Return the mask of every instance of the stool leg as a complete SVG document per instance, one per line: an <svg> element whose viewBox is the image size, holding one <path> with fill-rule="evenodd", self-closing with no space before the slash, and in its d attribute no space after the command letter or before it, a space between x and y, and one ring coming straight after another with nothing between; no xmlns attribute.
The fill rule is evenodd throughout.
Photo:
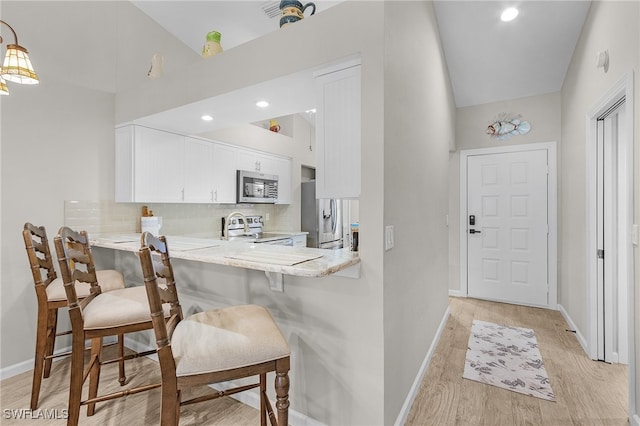
<svg viewBox="0 0 640 426"><path fill-rule="evenodd" d="M90 368L89 379L89 399L97 397L100 374L100 365L101 353L103 342L103 337L92 338L91 347L90 363L93 363ZM92 416L95 412L95 403L89 403L87 406L87 416Z"/></svg>
<svg viewBox="0 0 640 426"><path fill-rule="evenodd" d="M176 387L176 380L163 382L161 388L161 426L176 426L179 424L180 410L180 402L181 396L180 392Z"/></svg>
<svg viewBox="0 0 640 426"><path fill-rule="evenodd" d="M175 425L177 426L179 425L181 397L181 391L177 389L176 394L175 413Z"/></svg>
<svg viewBox="0 0 640 426"><path fill-rule="evenodd" d="M118 357L120 358L119 363L119 382L121 386L124 386L126 382L125 368L124 353L124 334L120 334L118 337Z"/></svg>
<svg viewBox="0 0 640 426"><path fill-rule="evenodd" d="M34 367L32 383L32 387L30 408L34 411L37 407L43 374L45 355L47 351L47 344L48 338L47 333L49 329L48 324L48 313L46 308L39 308L38 311L36 337L35 348Z"/></svg>
<svg viewBox="0 0 640 426"><path fill-rule="evenodd" d="M277 402L276 403L276 407L278 414L278 426L288 426L288 415L289 401L288 397L290 383L288 375L289 367L289 359L276 361L276 371L275 386Z"/></svg>
<svg viewBox="0 0 640 426"><path fill-rule="evenodd" d="M266 392L266 374L260 374L260 426L267 426L267 408L265 400Z"/></svg>
<svg viewBox="0 0 640 426"><path fill-rule="evenodd" d="M56 336L57 329L58 309L54 308L49 310L48 319L48 328L47 345L45 355L50 357L54 352ZM44 360L44 378L48 378L50 375L52 361L51 357Z"/></svg>
<svg viewBox="0 0 640 426"><path fill-rule="evenodd" d="M79 421L80 408L83 383L84 357L84 337L82 333L74 333L72 345L71 364L70 379L69 400L67 426L77 426Z"/></svg>

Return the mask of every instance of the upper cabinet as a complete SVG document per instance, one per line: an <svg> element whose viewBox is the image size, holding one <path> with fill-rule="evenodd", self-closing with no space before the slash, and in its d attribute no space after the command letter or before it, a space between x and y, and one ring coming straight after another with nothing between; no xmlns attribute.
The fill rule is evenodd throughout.
<svg viewBox="0 0 640 426"><path fill-rule="evenodd" d="M228 145L213 143L213 160L212 164L213 180L213 203L221 203L232 204L236 202L236 189L237 149Z"/></svg>
<svg viewBox="0 0 640 426"><path fill-rule="evenodd" d="M291 204L291 183L292 163L291 159L261 152L136 125L127 125L116 129L115 200L119 202L137 202L236 203L236 169L255 170L279 176L279 204Z"/></svg>
<svg viewBox="0 0 640 426"><path fill-rule="evenodd" d="M183 180L184 192L182 201L190 203L210 203L215 202L213 189L214 175L214 168L213 164L214 154L214 145L210 142L189 137L185 137L184 154L184 176Z"/></svg>
<svg viewBox="0 0 640 426"><path fill-rule="evenodd" d="M139 126L126 126L116 129L115 174L116 178L115 191L115 200L122 202L140 201L145 202L182 202L183 198L184 152L184 136Z"/></svg>
<svg viewBox="0 0 640 426"><path fill-rule="evenodd" d="M316 118L316 142L317 146L316 193L316 198L359 198L361 189L361 75L359 61L315 73L317 109Z"/></svg>

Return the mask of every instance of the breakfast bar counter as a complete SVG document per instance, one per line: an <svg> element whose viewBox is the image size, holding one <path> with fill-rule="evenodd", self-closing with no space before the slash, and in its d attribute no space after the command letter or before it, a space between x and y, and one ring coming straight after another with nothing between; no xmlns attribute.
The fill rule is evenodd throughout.
<svg viewBox="0 0 640 426"><path fill-rule="evenodd" d="M266 272L268 277L270 273L306 277L324 277L346 269L358 264L360 260L357 252L352 252L347 248L335 250L300 247L295 247L240 241L229 241L211 238L200 238L166 235L170 255L172 259L180 259L257 270ZM101 234L90 237L92 246L96 247L137 253L140 247L141 234Z"/></svg>

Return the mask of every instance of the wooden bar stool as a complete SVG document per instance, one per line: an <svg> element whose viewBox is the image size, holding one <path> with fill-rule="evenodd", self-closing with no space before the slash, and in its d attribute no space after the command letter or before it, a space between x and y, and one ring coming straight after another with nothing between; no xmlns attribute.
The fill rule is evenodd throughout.
<svg viewBox="0 0 640 426"><path fill-rule="evenodd" d="M156 237L145 231L139 253L155 333L162 379L161 426L179 425L180 406L205 401L259 387L261 425L266 426L268 416L273 426L288 426L290 350L287 342L267 309L256 305L244 305L206 311L184 318L178 296L168 249L165 237ZM181 394L184 389L243 378L259 375L259 382L222 391L181 402ZM275 381L277 420L266 392L266 374L275 371ZM170 303L171 318L166 322L163 317L163 303ZM159 277L166 285L166 289L158 286Z"/></svg>
<svg viewBox="0 0 640 426"><path fill-rule="evenodd" d="M141 286L124 288L107 292L103 292L98 281L88 236L86 231L77 232L67 227L61 227L54 241L68 303L72 332L71 370L68 420L67 425L78 425L80 405L87 405L87 415L94 415L96 403L138 393L160 387L159 383L146 385L117 392L106 395L98 396L98 387L101 364L107 363L101 361L102 342L104 337L124 334L153 328L145 288ZM91 294L81 301L77 297L75 281L87 283L91 286ZM91 355L86 370L84 364L84 341L91 339ZM121 353L119 359L130 359L157 352L153 350L124 356ZM89 377L89 392L88 399L82 401L82 388L87 377ZM168 307L165 316L169 315Z"/></svg>
<svg viewBox="0 0 640 426"><path fill-rule="evenodd" d="M57 277L45 227L36 225L26 222L23 229L23 237L35 287L34 286L38 304L34 364L30 407L33 411L37 408L42 379L50 377L52 358L67 356L72 352L53 354L56 337L68 334L72 331L57 332L58 309L68 307L62 279ZM125 288L124 276L117 270L101 270L96 272L98 280L104 291ZM77 282L75 287L79 299L83 299L90 294L90 285ZM123 384L125 380L123 363L121 366L120 382ZM120 337L118 344L123 348L123 343Z"/></svg>

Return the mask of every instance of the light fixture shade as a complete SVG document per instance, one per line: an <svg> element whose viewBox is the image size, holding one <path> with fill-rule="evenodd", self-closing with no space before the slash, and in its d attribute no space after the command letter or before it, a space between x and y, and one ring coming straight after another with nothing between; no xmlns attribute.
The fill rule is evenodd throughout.
<svg viewBox="0 0 640 426"><path fill-rule="evenodd" d="M0 95L9 95L9 91L5 81L0 75Z"/></svg>
<svg viewBox="0 0 640 426"><path fill-rule="evenodd" d="M0 74L5 80L22 84L38 84L38 78L29 59L27 50L16 44L8 45L3 65Z"/></svg>

